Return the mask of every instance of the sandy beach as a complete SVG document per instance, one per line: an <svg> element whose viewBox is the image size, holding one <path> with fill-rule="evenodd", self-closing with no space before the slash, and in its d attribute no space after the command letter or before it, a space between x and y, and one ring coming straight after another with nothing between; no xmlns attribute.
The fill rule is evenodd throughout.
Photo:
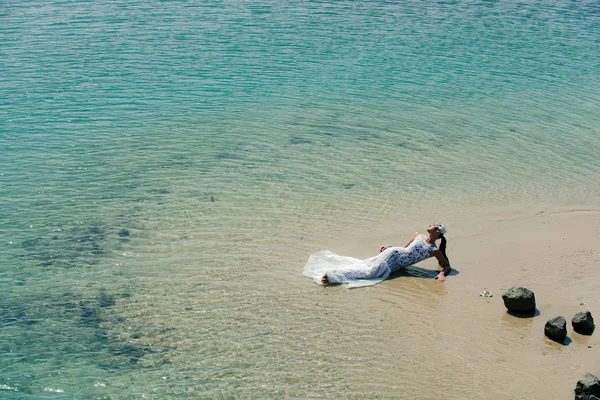
<svg viewBox="0 0 600 400"><path fill-rule="evenodd" d="M600 376L600 340L597 332L590 336L579 335L572 330L570 321L576 312L588 310L600 318L600 276L597 271L600 266L600 208L572 206L552 209L508 210L469 218L464 215L449 225L448 252L453 266L459 272L442 285L434 280L400 275L372 288L350 290L361 295L361 305L368 304L395 322L387 326L389 336L394 337L394 329L403 332L410 341L410 346L420 350L415 375L435 388L429 393L424 389L401 398L437 398L445 393L448 398L480 398L511 399L528 397L564 399L571 398L576 381L587 371ZM501 294L511 286L525 286L535 292L538 310L533 318L522 318L507 314ZM544 325L548 319L563 315L569 324L567 345L558 344L544 337ZM327 288L328 299L344 309L344 297L339 288ZM365 239L362 243L371 249L382 243L393 243L395 235L385 235L384 239ZM389 343L390 348L372 357L387 357L394 353L394 340ZM428 260L418 265L425 268L436 269L436 261ZM485 289L494 296L486 299L477 295ZM346 250L356 249L366 247L355 243ZM397 343L399 347L405 348L406 343Z"/></svg>

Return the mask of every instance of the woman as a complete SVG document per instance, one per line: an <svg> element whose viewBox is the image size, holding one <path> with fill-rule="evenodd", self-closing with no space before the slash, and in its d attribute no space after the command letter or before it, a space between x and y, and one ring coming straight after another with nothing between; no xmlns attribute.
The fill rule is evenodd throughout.
<svg viewBox="0 0 600 400"><path fill-rule="evenodd" d="M329 251L321 251L310 256L308 261L304 268L304 275L314 279L318 285L327 285L331 283L348 283L350 287L373 285L386 279L391 273L407 267L431 257L436 257L443 270L434 278L441 282L444 281L451 269L446 252L446 240L444 235L448 230L440 223L429 224L427 231L428 236L416 233L404 247L392 246L381 246L379 255L363 260L337 255ZM435 241L441 239L440 248L436 248Z"/></svg>

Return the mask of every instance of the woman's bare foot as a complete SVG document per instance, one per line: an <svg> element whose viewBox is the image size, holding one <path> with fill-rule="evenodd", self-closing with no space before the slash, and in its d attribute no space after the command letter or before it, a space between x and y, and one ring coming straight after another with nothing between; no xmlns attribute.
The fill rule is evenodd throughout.
<svg viewBox="0 0 600 400"><path fill-rule="evenodd" d="M325 273L324 275L321 279L321 284L324 285L329 285L329 281L327 276Z"/></svg>

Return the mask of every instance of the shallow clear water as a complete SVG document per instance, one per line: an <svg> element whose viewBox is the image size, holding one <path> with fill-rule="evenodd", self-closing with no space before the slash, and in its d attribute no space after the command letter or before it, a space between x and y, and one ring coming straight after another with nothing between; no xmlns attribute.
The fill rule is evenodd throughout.
<svg viewBox="0 0 600 400"><path fill-rule="evenodd" d="M596 1L523 3L514 1L362 2L255 1L155 2L9 1L0 2L0 292L0 393L11 398L122 398L153 397L264 398L269 397L388 398L402 390L408 397L429 396L407 366L423 362L418 331L407 331L399 349L380 358L397 311L369 309L361 299L382 296L401 303L420 301L420 312L435 312L435 302L385 289L323 293L300 273L307 255L330 243L365 235L392 219L409 225L430 212L450 220L458 211L484 212L511 204L584 202L600 195L600 112L600 7ZM349 336L357 339L346 350L330 353ZM385 371L397 371L404 379L390 383ZM454 394L472 398L468 388L456 388ZM321 310L334 307L335 318Z"/></svg>

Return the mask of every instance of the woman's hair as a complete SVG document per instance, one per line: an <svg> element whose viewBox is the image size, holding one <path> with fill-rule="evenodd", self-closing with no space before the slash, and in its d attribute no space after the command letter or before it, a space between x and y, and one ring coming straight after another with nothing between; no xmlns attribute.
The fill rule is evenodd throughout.
<svg viewBox="0 0 600 400"><path fill-rule="evenodd" d="M449 263L449 259L446 253L446 249L447 241L443 234L440 237L441 241L439 249L440 251L448 261Z"/></svg>

